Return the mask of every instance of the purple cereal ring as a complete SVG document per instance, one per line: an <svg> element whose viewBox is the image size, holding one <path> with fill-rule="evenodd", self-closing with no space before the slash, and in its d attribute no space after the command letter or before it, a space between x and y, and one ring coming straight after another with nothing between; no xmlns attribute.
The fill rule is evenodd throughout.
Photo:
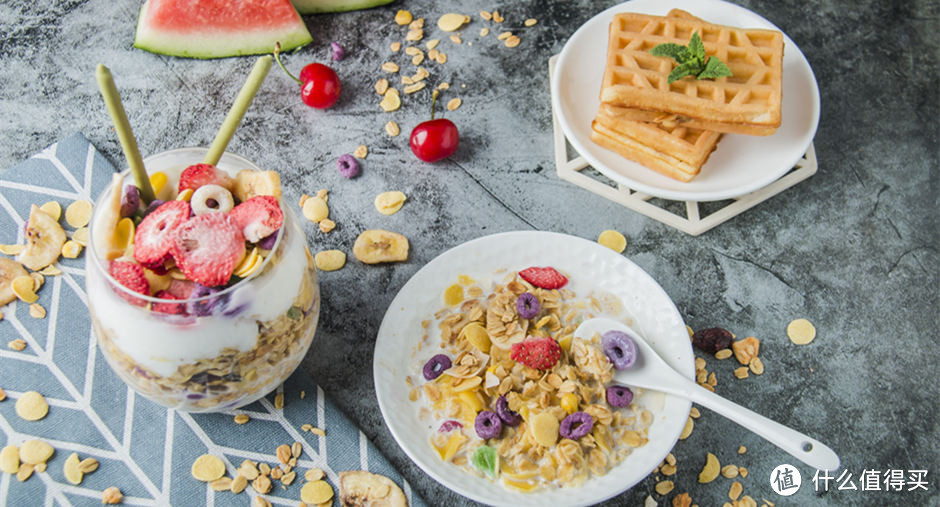
<svg viewBox="0 0 940 507"><path fill-rule="evenodd" d="M611 406L618 408L628 407L632 402L634 396L632 390L626 386L616 385L611 385L607 387L606 392L607 403Z"/></svg>
<svg viewBox="0 0 940 507"><path fill-rule="evenodd" d="M605 332L602 336L602 346L605 353L615 368L619 370L625 369L630 367L635 363L637 356L637 348L635 343L627 334L620 331L613 330Z"/></svg>
<svg viewBox="0 0 940 507"><path fill-rule="evenodd" d="M503 423L513 427L519 425L522 421L521 415L516 412L511 410L508 406L508 403L504 394L497 399L495 410L496 413Z"/></svg>
<svg viewBox="0 0 940 507"><path fill-rule="evenodd" d="M516 306L519 316L525 319L531 319L538 315L539 311L541 310L539 301L537 297L529 292L525 292L518 297L516 302Z"/></svg>
<svg viewBox="0 0 940 507"><path fill-rule="evenodd" d="M494 411L484 410L477 415L474 424L474 428L478 436L483 439L499 438L502 428L502 423L499 417Z"/></svg>
<svg viewBox="0 0 940 507"><path fill-rule="evenodd" d="M335 61L341 61L344 57L344 49L339 43L334 41L335 42L331 42L332 60Z"/></svg>
<svg viewBox="0 0 940 507"><path fill-rule="evenodd" d="M560 423L559 432L562 438L577 440L587 435L593 429L593 417L585 412L579 411L569 415Z"/></svg>
<svg viewBox="0 0 940 507"><path fill-rule="evenodd" d="M452 363L449 357L443 354L437 354L428 360L423 367L423 375L427 381L433 380L440 376L443 372L451 367Z"/></svg>
<svg viewBox="0 0 940 507"><path fill-rule="evenodd" d="M354 178L360 174L360 170L358 162L352 155L344 154L339 157L337 161L338 169L342 176L348 179Z"/></svg>

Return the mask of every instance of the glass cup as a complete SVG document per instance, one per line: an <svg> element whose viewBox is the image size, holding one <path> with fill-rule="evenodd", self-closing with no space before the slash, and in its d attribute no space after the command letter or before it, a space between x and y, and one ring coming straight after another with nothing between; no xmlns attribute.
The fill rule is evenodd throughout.
<svg viewBox="0 0 940 507"><path fill-rule="evenodd" d="M90 241L86 255L86 286L93 329L103 356L119 377L141 395L168 407L191 412L206 412L233 409L253 402L276 388L298 367L313 340L319 316L320 297L315 265L307 247L305 235L289 208L282 203L283 224L270 250L261 250L263 257L260 267L232 286L219 290L195 290L187 300L165 300L136 293L116 282L108 272L109 261L95 251L96 235L114 232L97 226L111 192L109 187L98 200L89 230ZM176 188L179 173L189 165L202 162L207 148L182 148L150 156L143 161L150 175L159 170L169 176L167 185ZM256 165L237 155L225 152L217 166L234 177L240 169L260 170ZM172 269L152 283L166 284L182 278L181 273ZM124 172L125 184L134 183L129 171ZM173 311L166 314L167 304Z"/></svg>

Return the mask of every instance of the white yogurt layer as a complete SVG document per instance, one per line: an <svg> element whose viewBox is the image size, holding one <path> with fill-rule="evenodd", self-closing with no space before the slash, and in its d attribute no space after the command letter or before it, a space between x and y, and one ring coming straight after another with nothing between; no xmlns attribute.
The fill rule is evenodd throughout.
<svg viewBox="0 0 940 507"><path fill-rule="evenodd" d="M244 304L243 309L233 316L219 314L203 317L166 315L129 304L112 289L104 276L87 276L89 304L99 324L119 349L129 356L140 366L162 376L171 376L182 365L219 356L225 349L246 351L255 347L258 335L258 322L272 320L288 311L299 292L302 280L301 274L306 267L305 238L303 231L285 217L280 239L282 255L275 266L271 266L260 275L240 284L230 295L226 308L233 310ZM186 161L177 161L170 167L148 166L149 171L162 170L169 178L167 185L176 186L180 171L189 163L194 163L191 157ZM233 175L239 170L253 167L242 164L232 166L224 157L218 166ZM95 222L93 234L108 233ZM101 266L107 270L107 261L100 259ZM89 253L87 264L94 262ZM124 182L133 183L129 175ZM98 268L88 265L89 272Z"/></svg>

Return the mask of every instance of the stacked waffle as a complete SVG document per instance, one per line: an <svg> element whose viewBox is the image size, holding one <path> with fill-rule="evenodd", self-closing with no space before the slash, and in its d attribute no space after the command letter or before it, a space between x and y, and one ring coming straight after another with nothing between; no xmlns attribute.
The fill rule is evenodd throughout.
<svg viewBox="0 0 940 507"><path fill-rule="evenodd" d="M606 65L600 95L601 105L592 125L592 139L595 143L663 174L681 181L689 181L698 174L723 133L731 133L766 136L776 132L781 120L783 37L779 30L743 29L708 23L676 8L666 16L625 13L616 15L610 25ZM663 42L687 45L695 32L701 37L708 57L716 57L726 64L734 76L715 79L697 79L691 76L668 83L668 77L675 65L675 59L651 55L650 50Z"/></svg>

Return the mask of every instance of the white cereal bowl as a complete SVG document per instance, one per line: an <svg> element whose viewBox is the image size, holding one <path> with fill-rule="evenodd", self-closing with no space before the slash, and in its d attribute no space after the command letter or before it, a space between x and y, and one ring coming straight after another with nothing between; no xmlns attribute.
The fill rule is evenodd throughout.
<svg viewBox="0 0 940 507"><path fill-rule="evenodd" d="M507 489L499 483L469 473L452 464L443 462L429 443L433 429L418 417L420 402L410 402L406 375L423 380L413 367L415 347L423 334L421 323L442 306L442 293L462 273L478 280L490 277L499 269L520 270L530 266L553 266L566 273L581 286L608 292L619 298L633 322L633 326L672 367L689 378L694 378L694 358L686 326L673 302L655 280L627 258L594 242L568 235L548 232L521 231L496 234L469 241L441 254L418 271L401 289L386 312L377 336L373 363L375 387L381 412L393 436L408 456L429 475L446 487L470 499L490 505L535 506L589 505L611 498L630 488L649 474L673 448L688 418L691 403L683 398L645 391L645 405L654 415L646 445L636 449L604 476L591 478L579 487L548 489L525 493Z"/></svg>

